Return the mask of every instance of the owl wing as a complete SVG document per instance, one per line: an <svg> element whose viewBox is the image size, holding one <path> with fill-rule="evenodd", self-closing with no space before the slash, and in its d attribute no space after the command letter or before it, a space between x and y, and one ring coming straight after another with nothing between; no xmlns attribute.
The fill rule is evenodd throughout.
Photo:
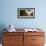
<svg viewBox="0 0 46 46"><path fill-rule="evenodd" d="M28 11L27 10L25 11L27 14L31 14L33 11L34 10Z"/></svg>

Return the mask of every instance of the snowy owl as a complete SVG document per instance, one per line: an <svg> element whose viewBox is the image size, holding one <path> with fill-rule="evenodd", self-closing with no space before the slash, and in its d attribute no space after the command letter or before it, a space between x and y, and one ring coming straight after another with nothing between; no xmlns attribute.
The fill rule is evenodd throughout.
<svg viewBox="0 0 46 46"><path fill-rule="evenodd" d="M25 10L25 11L29 17L30 15L31 17L31 15L33 12L33 10Z"/></svg>

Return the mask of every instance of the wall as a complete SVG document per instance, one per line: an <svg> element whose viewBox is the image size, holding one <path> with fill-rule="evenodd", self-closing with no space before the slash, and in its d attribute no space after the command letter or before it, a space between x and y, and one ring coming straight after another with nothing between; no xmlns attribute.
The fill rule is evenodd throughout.
<svg viewBox="0 0 46 46"><path fill-rule="evenodd" d="M23 28L27 27L25 28L32 27L40 27L38 26L43 27L44 30L46 27L45 23L46 25L46 20L45 22L46 18L46 8L45 4L46 4L45 0L20 0L22 1L18 0L1 0L1 11L0 20L0 24L3 24L7 26L7 25L11 24L15 25L16 28ZM18 19L17 16L17 8L21 7L19 8L23 7L21 8L25 7L23 8L35 8L35 19Z"/></svg>
<svg viewBox="0 0 46 46"><path fill-rule="evenodd" d="M17 28L28 28L31 27L29 28L34 27L32 28L37 27L42 28L46 33L46 7L45 3L46 5L46 0L0 0L0 26L1 28L0 29L2 29L3 26L3 28L9 26L7 25L12 24ZM35 19L18 19L17 16L17 8L35 8ZM2 30L0 30L0 31L1 31Z"/></svg>

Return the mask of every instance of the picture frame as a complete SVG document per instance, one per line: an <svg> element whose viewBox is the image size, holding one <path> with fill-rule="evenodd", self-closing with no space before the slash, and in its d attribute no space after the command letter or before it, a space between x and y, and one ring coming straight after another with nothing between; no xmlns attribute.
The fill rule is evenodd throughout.
<svg viewBox="0 0 46 46"><path fill-rule="evenodd" d="M18 8L17 11L17 17L20 18L28 18L32 19L35 18L35 8Z"/></svg>

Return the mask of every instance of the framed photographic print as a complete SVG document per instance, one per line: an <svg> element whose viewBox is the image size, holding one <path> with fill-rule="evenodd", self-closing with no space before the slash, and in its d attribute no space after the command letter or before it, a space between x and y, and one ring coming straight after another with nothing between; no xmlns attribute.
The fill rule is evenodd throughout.
<svg viewBox="0 0 46 46"><path fill-rule="evenodd" d="M35 8L18 8L17 11L18 18L31 18L29 19L34 18L35 18Z"/></svg>

